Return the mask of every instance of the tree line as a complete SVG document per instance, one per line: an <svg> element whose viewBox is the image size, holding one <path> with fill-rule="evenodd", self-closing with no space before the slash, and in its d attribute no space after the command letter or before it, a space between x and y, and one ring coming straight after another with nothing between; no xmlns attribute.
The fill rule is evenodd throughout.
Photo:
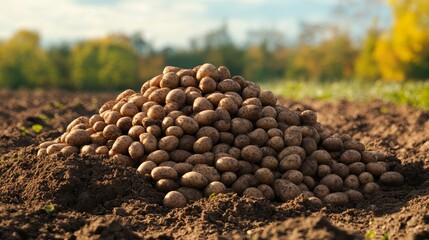
<svg viewBox="0 0 429 240"><path fill-rule="evenodd" d="M23 87L34 88L38 87L53 88L99 90L133 88L161 72L164 66L171 65L189 68L205 62L228 66L232 73L241 75L253 81L266 81L276 79L294 79L328 81L344 79L353 79L363 81L372 81L380 79L387 81L401 81L409 79L429 79L429 27L428 23L429 2L421 0L389 0L394 20L390 29L381 29L375 24L370 28L362 42L354 41L348 32L334 25L303 25L297 41L289 44L280 32L266 29L250 32L246 44L238 44L233 41L227 25L224 24L196 39L191 40L188 48L172 48L156 49L138 33L130 36L115 34L96 39L91 39L72 44L60 44L42 48L39 33L27 30L20 30L8 39L0 41L0 87L15 88Z"/></svg>

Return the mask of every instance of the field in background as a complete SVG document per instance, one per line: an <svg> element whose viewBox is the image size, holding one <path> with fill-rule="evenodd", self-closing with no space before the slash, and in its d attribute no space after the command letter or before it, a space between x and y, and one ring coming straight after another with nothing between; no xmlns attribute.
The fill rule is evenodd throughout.
<svg viewBox="0 0 429 240"><path fill-rule="evenodd" d="M260 82L261 86L272 91L277 95L282 96L289 99L300 100L307 98L324 100L343 99L360 102L365 102L374 99L379 99L398 104L407 104L413 107L425 110L429 109L429 81L408 81L400 83L393 83L378 81L374 83L344 80L335 82L299 81L287 80L274 80L267 82Z"/></svg>

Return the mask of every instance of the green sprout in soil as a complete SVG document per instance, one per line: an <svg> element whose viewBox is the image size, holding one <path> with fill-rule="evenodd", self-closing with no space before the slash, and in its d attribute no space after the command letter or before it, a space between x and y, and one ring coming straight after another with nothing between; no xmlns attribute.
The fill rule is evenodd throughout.
<svg viewBox="0 0 429 240"><path fill-rule="evenodd" d="M52 215L55 210L55 206L54 205L50 203L50 204L45 205L44 208L45 212L50 216Z"/></svg>
<svg viewBox="0 0 429 240"><path fill-rule="evenodd" d="M216 198L217 194L216 193L212 193L211 195L210 193L209 199L213 199Z"/></svg>
<svg viewBox="0 0 429 240"><path fill-rule="evenodd" d="M376 234L375 231L371 230L365 235L366 240L367 239L375 239ZM388 233L386 233L379 239L382 240L388 240L389 238Z"/></svg>
<svg viewBox="0 0 429 240"><path fill-rule="evenodd" d="M64 107L64 103L63 105L62 103L58 101L54 101L53 104L54 107L61 110L62 109L64 109L65 105Z"/></svg>
<svg viewBox="0 0 429 240"><path fill-rule="evenodd" d="M52 121L52 118L51 118L44 114L39 114L38 117L45 122L48 123Z"/></svg>
<svg viewBox="0 0 429 240"><path fill-rule="evenodd" d="M19 131L21 132L21 136L25 136L29 133L27 128L25 126L21 126L20 128L19 126Z"/></svg>
<svg viewBox="0 0 429 240"><path fill-rule="evenodd" d="M43 126L39 124L36 124L32 126L32 130L36 133L39 133L43 130Z"/></svg>

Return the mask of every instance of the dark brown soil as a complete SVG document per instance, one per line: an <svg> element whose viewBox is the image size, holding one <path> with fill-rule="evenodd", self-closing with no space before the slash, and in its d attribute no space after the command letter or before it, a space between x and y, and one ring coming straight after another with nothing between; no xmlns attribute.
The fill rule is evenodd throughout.
<svg viewBox="0 0 429 240"><path fill-rule="evenodd" d="M60 156L36 157L37 145L41 142L58 137L70 121L81 115L89 116L97 110L101 104L115 96L114 94L34 91L1 91L0 98L2 105L0 112L0 239L221 239L362 239L367 238L380 239L384 236L394 239L429 239L429 112L421 111L405 106L398 106L377 101L362 103L343 101L305 101L299 103L283 100L283 104L290 107L311 108L318 112L319 120L334 132L344 132L363 142L369 149L380 150L389 154L387 160L391 170L397 170L405 176L406 184L400 187L382 187L382 191L373 196L365 196L365 201L344 207L314 206L301 197L282 204L242 197L233 194L217 196L211 199L202 199L181 209L167 209L161 206L163 195L155 190L151 181L135 174L135 169L118 166L110 162L108 158L75 155L68 158ZM37 134L32 128L36 124L43 125L43 130Z"/></svg>

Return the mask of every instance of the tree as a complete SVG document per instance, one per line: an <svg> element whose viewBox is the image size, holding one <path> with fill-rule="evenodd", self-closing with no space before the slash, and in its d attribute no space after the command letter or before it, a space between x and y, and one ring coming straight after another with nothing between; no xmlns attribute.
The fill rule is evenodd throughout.
<svg viewBox="0 0 429 240"><path fill-rule="evenodd" d="M376 46L375 57L383 79L390 80L401 81L408 78L429 78L429 14L429 2L425 0L390 0L389 3L393 11L394 22L392 28L381 37Z"/></svg>
<svg viewBox="0 0 429 240"><path fill-rule="evenodd" d="M377 80L380 76L380 72L377 66L377 63L374 55L377 42L379 36L379 32L374 25L368 32L365 40L362 47L356 60L355 66L356 76L361 80Z"/></svg>
<svg viewBox="0 0 429 240"><path fill-rule="evenodd" d="M49 88L56 87L58 83L57 78L57 74L53 65L48 56L40 46L40 42L39 35L34 32L26 30L21 30L16 33L9 39L0 45L0 84L7 87L16 88L25 86L28 87L47 87Z"/></svg>

